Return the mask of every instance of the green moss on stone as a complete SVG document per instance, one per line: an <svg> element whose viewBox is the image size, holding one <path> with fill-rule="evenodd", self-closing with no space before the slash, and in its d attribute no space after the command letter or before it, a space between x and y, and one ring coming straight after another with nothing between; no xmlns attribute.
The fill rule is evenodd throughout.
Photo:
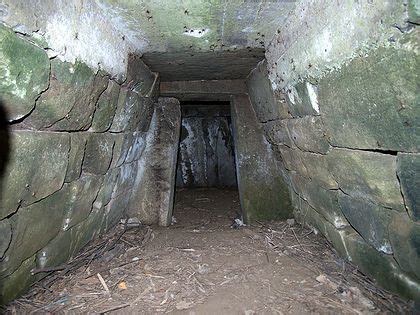
<svg viewBox="0 0 420 315"><path fill-rule="evenodd" d="M101 95L98 100L92 123L90 130L97 132L103 132L107 131L110 127L115 114L116 109L118 101L118 97L120 89L120 86L114 81L110 80L107 88Z"/></svg>
<svg viewBox="0 0 420 315"><path fill-rule="evenodd" d="M0 24L0 90L1 100L4 106L8 115L8 120L15 120L23 117L29 113L35 106L35 101L41 92L47 89L49 81L50 65L49 58L45 52L31 43L15 34L12 30Z"/></svg>
<svg viewBox="0 0 420 315"><path fill-rule="evenodd" d="M405 204L407 208L411 218L416 221L420 221L420 189L419 191L420 183L420 154L410 154L398 153L397 160L398 176L401 186L401 190L404 196Z"/></svg>
<svg viewBox="0 0 420 315"><path fill-rule="evenodd" d="M329 168L333 176L338 183L340 188L346 193L357 198L369 200L374 203L395 209L395 210L404 211L403 203L398 180L396 173L396 157L391 155L364 151L341 149L335 148L327 155Z"/></svg>
<svg viewBox="0 0 420 315"><path fill-rule="evenodd" d="M69 136L65 134L41 132L23 131L13 131L10 140L11 146L10 159L6 167L5 176L1 178L2 188L0 192L0 219L16 211L19 205L28 205L47 196L60 189L63 183L67 168L69 147Z"/></svg>

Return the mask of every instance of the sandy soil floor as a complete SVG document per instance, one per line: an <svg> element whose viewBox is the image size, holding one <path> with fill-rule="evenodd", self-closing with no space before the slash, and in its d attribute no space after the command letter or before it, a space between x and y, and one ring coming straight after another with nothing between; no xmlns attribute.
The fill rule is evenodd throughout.
<svg viewBox="0 0 420 315"><path fill-rule="evenodd" d="M127 225L122 224L105 236L89 245L75 261L50 274L31 289L27 295L7 306L6 313L86 313L145 314L164 313L187 314L296 314L311 313L350 314L391 312L396 313L407 313L412 305L376 287L373 282L363 275L353 266L340 259L322 236L291 221L264 223L249 227L231 228L231 224L240 208L237 191L212 189L178 190L174 214L177 222L168 228L140 226L127 230Z"/></svg>

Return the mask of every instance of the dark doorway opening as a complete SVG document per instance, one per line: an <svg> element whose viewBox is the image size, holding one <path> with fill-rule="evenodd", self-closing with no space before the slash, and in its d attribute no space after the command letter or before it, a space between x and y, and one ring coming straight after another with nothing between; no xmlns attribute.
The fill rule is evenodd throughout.
<svg viewBox="0 0 420 315"><path fill-rule="evenodd" d="M234 143L231 116L230 101L182 101L181 106L181 128L176 175L176 188L174 214L179 225L192 225L204 229L217 226L225 226L233 223L235 218L241 218L241 212L237 184Z"/></svg>
<svg viewBox="0 0 420 315"><path fill-rule="evenodd" d="M218 101L187 101L181 103L181 114L182 116L180 140L178 153L177 172L176 183L177 187L192 188L204 187L237 188L235 165L234 143L232 133L232 129L230 109L230 102Z"/></svg>

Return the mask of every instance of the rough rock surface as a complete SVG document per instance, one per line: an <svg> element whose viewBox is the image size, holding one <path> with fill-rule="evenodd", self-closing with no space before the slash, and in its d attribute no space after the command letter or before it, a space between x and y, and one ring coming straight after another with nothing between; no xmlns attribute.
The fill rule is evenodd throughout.
<svg viewBox="0 0 420 315"><path fill-rule="evenodd" d="M175 186L175 176L181 121L181 112L179 102L176 98L159 98L155 106L155 110L149 131L146 137L146 147L141 159L138 162L139 171L136 179L136 187L138 187L134 194L130 207L130 215L137 217L143 222L149 224L158 224L164 226L168 226L171 222L173 206Z"/></svg>

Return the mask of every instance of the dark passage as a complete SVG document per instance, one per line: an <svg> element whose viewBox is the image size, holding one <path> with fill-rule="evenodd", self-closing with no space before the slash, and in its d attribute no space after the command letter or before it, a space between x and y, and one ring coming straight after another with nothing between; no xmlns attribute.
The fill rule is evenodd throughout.
<svg viewBox="0 0 420 315"><path fill-rule="evenodd" d="M236 187L235 161L234 154L234 145L231 129L230 106L229 102L210 102L203 101L199 102L181 102L182 121L181 134L178 155L176 187Z"/></svg>

